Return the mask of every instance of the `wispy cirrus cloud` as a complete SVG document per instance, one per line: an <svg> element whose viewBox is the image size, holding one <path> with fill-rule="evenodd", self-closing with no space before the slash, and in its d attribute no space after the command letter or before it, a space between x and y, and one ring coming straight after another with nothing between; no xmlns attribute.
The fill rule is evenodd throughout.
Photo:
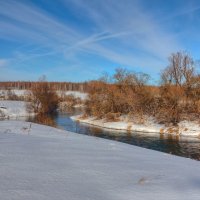
<svg viewBox="0 0 200 200"><path fill-rule="evenodd" d="M158 69L169 54L174 51L180 49L181 46L173 33L164 31L162 26L140 5L140 1L134 0L119 1L111 0L107 1L71 0L60 0L58 5L66 8L66 12L70 11L74 19L70 19L67 13L64 18L58 17L55 13L41 7L30 1L22 1L9 0L0 2L0 38L6 40L17 42L23 47L17 48L12 51L13 60L18 63L43 57L56 55L62 57L67 60L73 59L77 59L77 64L80 58L79 55L85 55L97 56L110 62L116 63L116 65L125 65L131 67L139 67L144 70L150 66ZM99 63L95 63L97 67ZM48 1L45 3L48 5Z"/></svg>
<svg viewBox="0 0 200 200"><path fill-rule="evenodd" d="M77 0L73 1L63 1L67 6L71 5L74 6L77 13L81 13L80 17L88 20L92 22L94 28L97 32L101 32L103 30L111 35L109 42L98 40L98 38L93 35L75 43L72 47L81 49L104 57L122 65L133 66L144 69L153 67L157 70L163 67L163 62L170 53L181 48L179 43L177 41L175 35L162 31L162 29L153 19L153 18L140 7L138 1L125 1L124 3L119 1L110 1L106 3L102 1L84 1ZM116 35L116 37L111 37Z"/></svg>
<svg viewBox="0 0 200 200"><path fill-rule="evenodd" d="M199 11L200 11L200 5L193 5L193 4L189 6L187 5L189 4L185 4L185 5L177 10L176 8L176 10L165 17L164 17L160 20L164 21L171 20L175 18L181 17L185 17L183 16L187 17L187 16L195 13Z"/></svg>

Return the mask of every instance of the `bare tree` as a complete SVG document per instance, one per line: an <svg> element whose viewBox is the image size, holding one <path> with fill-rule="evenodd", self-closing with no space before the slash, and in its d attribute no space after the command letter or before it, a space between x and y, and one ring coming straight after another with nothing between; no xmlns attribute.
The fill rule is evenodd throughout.
<svg viewBox="0 0 200 200"><path fill-rule="evenodd" d="M171 84L173 85L182 87L183 85L187 85L185 86L190 87L191 80L195 73L194 66L194 62L193 58L189 56L186 52L176 52L178 53L173 53L169 58L169 66L162 72L161 77L163 83L166 84Z"/></svg>
<svg viewBox="0 0 200 200"><path fill-rule="evenodd" d="M160 97L161 97L160 101L159 110L162 111L159 118L165 117L164 121L172 122L173 124L177 124L183 116L188 117L194 113L196 108L197 107L193 105L197 102L195 98L197 95L195 83L197 86L197 81L195 69L195 64L193 58L189 56L186 52L179 52L171 54L169 58L169 66L165 68L161 75L162 85L160 88Z"/></svg>

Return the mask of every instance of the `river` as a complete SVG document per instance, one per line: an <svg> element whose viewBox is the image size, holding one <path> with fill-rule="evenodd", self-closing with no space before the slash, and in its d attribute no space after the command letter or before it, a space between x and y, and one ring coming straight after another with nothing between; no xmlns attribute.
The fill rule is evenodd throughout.
<svg viewBox="0 0 200 200"><path fill-rule="evenodd" d="M50 125L54 126L58 128L77 133L99 137L117 141L127 143L131 145L134 145L146 148L163 152L193 159L200 160L200 139L197 138L181 137L159 134L155 134L132 132L125 132L113 130L104 129L95 127L90 125L83 124L72 120L70 116L76 115L81 113L81 109L71 109L65 113L60 113L52 118L52 122L50 119ZM29 121L38 122L35 119L29 119L25 121ZM48 120L44 120L39 123L45 124Z"/></svg>

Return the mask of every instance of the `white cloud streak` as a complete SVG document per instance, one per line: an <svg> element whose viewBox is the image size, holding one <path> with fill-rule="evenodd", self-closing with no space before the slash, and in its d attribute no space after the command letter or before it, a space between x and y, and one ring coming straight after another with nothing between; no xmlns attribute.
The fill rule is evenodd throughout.
<svg viewBox="0 0 200 200"><path fill-rule="evenodd" d="M91 27L83 29L75 28L71 23L62 21L46 11L43 10L30 3L24 3L12 0L0 1L0 33L0 38L16 41L21 40L24 44L28 43L44 47L44 52L40 54L40 51L35 50L29 53L19 51L14 53L16 59L22 61L35 58L41 56L45 56L55 54L65 55L68 60L70 55L77 55L80 53L94 54L121 65L134 66L140 66L144 68L150 64L157 66L172 52L180 48L180 46L172 34L164 32L160 26L151 17L151 16L142 9L137 1L128 0L124 1L114 1L116 0L102 1L62 0L63 5L72 9L75 15L80 12L80 23L82 18L87 22L91 23ZM147 59L144 61L144 56Z"/></svg>

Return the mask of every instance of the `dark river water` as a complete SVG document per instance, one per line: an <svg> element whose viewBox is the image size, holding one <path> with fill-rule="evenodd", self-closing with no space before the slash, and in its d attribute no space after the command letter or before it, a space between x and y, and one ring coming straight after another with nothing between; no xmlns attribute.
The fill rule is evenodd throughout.
<svg viewBox="0 0 200 200"><path fill-rule="evenodd" d="M81 113L81 110L77 109L71 109L65 113L60 113L52 119L50 125L54 126L58 128L77 133L82 134L105 138L108 139L126 143L142 147L159 151L180 156L200 160L200 139L196 138L180 137L168 135L156 134L143 133L131 132L124 132L99 128L93 126L80 123L72 120L70 117ZM39 123L45 124L47 120ZM37 122L34 118L31 121Z"/></svg>

